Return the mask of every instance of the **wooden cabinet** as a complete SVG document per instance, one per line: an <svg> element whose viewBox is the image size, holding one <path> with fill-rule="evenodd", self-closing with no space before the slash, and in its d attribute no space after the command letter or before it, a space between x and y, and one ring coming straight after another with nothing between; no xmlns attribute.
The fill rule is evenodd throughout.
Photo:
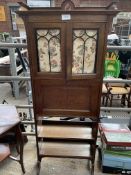
<svg viewBox="0 0 131 175"><path fill-rule="evenodd" d="M30 61L31 74L33 94L33 100L36 128L36 133L38 162L44 157L62 157L85 158L89 159L91 162L91 175L94 171L94 163L96 143L97 133L97 128L100 108L100 104L103 75L103 67L106 44L106 39L110 20L117 12L111 9L99 8L75 8L74 4L69 0L63 1L62 8L28 8L23 11L19 11L18 14L22 16L24 20L27 33L28 48ZM90 121L63 121L59 120L55 121L45 120L43 116L60 117L65 116L77 118L90 118Z"/></svg>

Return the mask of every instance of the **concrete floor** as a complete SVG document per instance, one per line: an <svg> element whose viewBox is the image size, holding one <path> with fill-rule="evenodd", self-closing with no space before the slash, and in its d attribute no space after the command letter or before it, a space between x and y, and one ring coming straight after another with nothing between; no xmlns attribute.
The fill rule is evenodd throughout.
<svg viewBox="0 0 131 175"><path fill-rule="evenodd" d="M66 159L46 158L45 158L42 160L41 167L41 175L88 175L89 173L87 166L87 160ZM36 150L36 146L35 137L33 136L28 136L28 143L25 144L24 151L24 162L26 171L25 175L36 175L36 169L37 171L36 165L37 161ZM13 105L20 104L28 104L28 103L25 91L25 87L21 89L19 99L16 100L12 95L10 85L7 83L3 83L5 84L0 84L0 102L1 104L4 98L9 104L15 104ZM1 163L0 164L0 175L20 175L22 174L21 169L19 163L16 162L9 159L7 159ZM99 157L97 153L96 157L95 174L96 175L101 175L105 173L102 173L99 164ZM28 109L18 109L18 112L26 112L28 115ZM30 128L28 125L27 130L30 130ZM14 150L11 151L14 153Z"/></svg>

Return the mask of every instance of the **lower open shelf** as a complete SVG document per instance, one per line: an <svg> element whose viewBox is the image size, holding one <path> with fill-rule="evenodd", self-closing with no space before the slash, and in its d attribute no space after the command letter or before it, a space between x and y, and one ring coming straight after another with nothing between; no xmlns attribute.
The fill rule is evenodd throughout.
<svg viewBox="0 0 131 175"><path fill-rule="evenodd" d="M39 125L38 128L38 138L50 138L54 139L52 138L61 139L68 139L66 140L70 139L77 140L77 139L82 140L91 140L93 141L94 139L92 135L92 128L91 128L84 126L78 126L68 125L70 126L66 125Z"/></svg>
<svg viewBox="0 0 131 175"><path fill-rule="evenodd" d="M67 158L65 157L72 158L82 158L82 159L86 158L91 159L91 146L88 144L84 142L85 143L73 142L59 142L48 141L44 142L39 142L39 153L41 157L62 157Z"/></svg>

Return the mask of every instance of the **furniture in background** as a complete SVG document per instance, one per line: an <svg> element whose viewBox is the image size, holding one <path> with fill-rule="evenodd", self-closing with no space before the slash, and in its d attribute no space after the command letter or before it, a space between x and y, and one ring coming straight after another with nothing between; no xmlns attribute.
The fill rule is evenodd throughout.
<svg viewBox="0 0 131 175"><path fill-rule="evenodd" d="M7 158L8 156L9 158L10 153L10 149L8 144L1 144L0 142L0 162L1 162Z"/></svg>
<svg viewBox="0 0 131 175"><path fill-rule="evenodd" d="M103 83L102 86L102 105L107 106L108 104L108 100L110 92L110 90L112 89L108 88L108 83Z"/></svg>
<svg viewBox="0 0 131 175"><path fill-rule="evenodd" d="M24 19L27 33L27 38L29 58L30 63L32 86L32 91L36 133L38 167L40 168L41 159L45 157L65 157L87 159L90 161L91 171L91 175L94 175L94 167L96 144L100 106L101 96L101 90L103 78L103 70L106 41L106 34L109 27L109 22L118 11L110 6L106 7L92 8L75 7L74 3L70 0L64 0L60 8L31 8L21 3L22 7L17 13ZM65 117L90 118L89 122L80 121L76 122L70 121L53 120L53 117ZM52 120L46 120L45 117L52 117Z"/></svg>
<svg viewBox="0 0 131 175"><path fill-rule="evenodd" d="M20 52L20 54L23 55L27 54L27 49L21 50L22 51L18 51L20 50L17 48L15 53L15 49L11 48L9 50L9 55L8 55L4 57L0 58L0 75L3 76L21 76L25 74L23 74L24 66L23 68L24 64L23 65L24 60L19 57L19 53ZM11 86L13 97L14 95L17 99L19 96L19 90L22 85L23 85L24 81L9 81L9 82ZM1 80L0 83L3 83Z"/></svg>
<svg viewBox="0 0 131 175"><path fill-rule="evenodd" d="M112 83L108 83L107 85L107 89L108 93L106 97L107 105L109 101L109 105L112 106L113 99L114 100L120 100L122 105L123 105L125 106L127 102L127 106L130 107L130 99L131 89L130 85L126 84L116 83L110 84Z"/></svg>
<svg viewBox="0 0 131 175"><path fill-rule="evenodd" d="M10 155L11 160L12 159L19 162L21 166L21 167L24 174L25 172L23 161L23 149L24 143L23 138L20 127L20 120L16 109L15 106L6 104L0 104L0 157L1 161ZM17 149L18 147L19 157L20 158L14 157L11 155L10 154L10 150L8 146L3 143L2 142L6 139L4 138L10 134L11 133L13 133L15 137L16 141L16 147ZM3 156L2 150L4 150L5 154Z"/></svg>
<svg viewBox="0 0 131 175"><path fill-rule="evenodd" d="M100 148L102 160L102 165L101 165L103 173L114 173L131 171L131 132L127 124L109 123L100 123L99 126L100 135L101 139L101 144ZM129 173L124 173L127 174Z"/></svg>

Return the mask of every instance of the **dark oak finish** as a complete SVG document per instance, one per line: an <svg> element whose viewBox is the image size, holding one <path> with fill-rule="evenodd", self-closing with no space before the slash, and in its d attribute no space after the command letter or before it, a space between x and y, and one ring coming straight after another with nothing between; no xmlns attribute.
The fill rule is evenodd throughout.
<svg viewBox="0 0 131 175"><path fill-rule="evenodd" d="M103 68L107 34L109 26L109 22L113 16L118 12L116 10L103 8L82 8L76 7L71 0L66 0L62 3L61 8L25 8L25 5L23 11L19 11L18 14L24 19L27 35L28 46L31 74L33 94L33 100L35 119L38 163L44 156L54 157L63 157L88 158L91 162L91 174L94 175L94 166L97 132L99 114L100 108L101 90L103 78ZM56 54L54 49L51 53L50 38L54 38L58 41L59 45L55 48L60 50L60 60L61 69L57 70L51 66L52 54ZM44 116L67 117L90 118L92 119L92 124L87 122L78 122L44 121ZM82 64L81 70L76 71L75 62L77 62L75 57L79 58L75 52L79 51L76 48L78 40L83 42L83 51L81 52L83 56L83 61L79 60L78 64ZM90 58L90 52L92 53L91 58L92 62L89 64L93 65L93 71L88 71L91 66L85 71L86 57ZM55 37L51 31L55 29L58 36ZM57 61L59 61L59 54L57 51ZM81 30L85 34L78 34ZM44 43L40 48L40 42ZM94 59L96 63L92 63ZM88 40L89 45L86 45ZM95 46L93 48L93 42ZM45 62L42 62L43 58Z"/></svg>
<svg viewBox="0 0 131 175"><path fill-rule="evenodd" d="M105 10L101 11L97 10L92 10L84 8L77 8L70 11L61 10L60 8L55 9L56 8L40 9L35 10L33 9L22 12L22 11L17 12L25 19L26 30L28 37L28 46L31 70L33 91L33 96L35 111L36 114L41 115L57 115L55 116L64 115L69 115L90 117L97 118L99 113L99 109L101 90L101 85L103 77L102 75L103 71L103 64L105 48L105 38L108 26L108 16L113 16L116 12L109 10ZM82 75L73 76L71 75L72 49L72 29L82 29L80 28L94 29L98 29L98 37L96 65L96 73L80 76ZM38 58L36 36L36 30L41 29L48 29L59 28L61 31L61 51L62 67L62 71L60 74L56 73L54 74L39 72L38 67ZM71 20L63 21L61 19L62 14L71 14Z"/></svg>

